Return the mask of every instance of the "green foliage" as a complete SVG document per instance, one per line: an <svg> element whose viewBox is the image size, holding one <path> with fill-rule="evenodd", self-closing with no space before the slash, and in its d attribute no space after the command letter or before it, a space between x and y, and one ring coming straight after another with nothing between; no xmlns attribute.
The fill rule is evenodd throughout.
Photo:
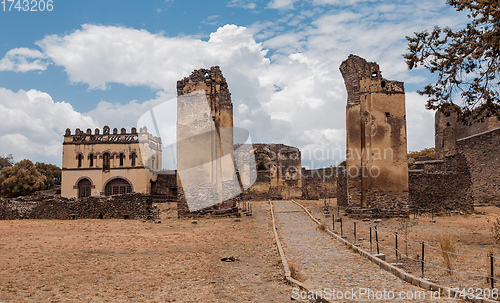
<svg viewBox="0 0 500 303"><path fill-rule="evenodd" d="M470 21L465 28L457 31L447 28L435 27L431 32L425 31L415 33L415 37L406 37L408 41L408 53L404 55L408 68L412 69L423 66L436 76L436 82L428 85L419 93L428 97L426 108L439 110L446 114L456 111L459 120L464 122L489 116L497 116L500 120L500 96L499 91L500 69L500 12L498 0L447 0L447 4L451 5L458 11L467 11ZM459 104L457 98L461 99L461 106L456 106L453 101Z"/></svg>
<svg viewBox="0 0 500 303"><path fill-rule="evenodd" d="M12 154L10 154L6 156L0 156L0 170L5 167L8 167L13 165L14 163Z"/></svg>
<svg viewBox="0 0 500 303"><path fill-rule="evenodd" d="M6 197L15 197L23 195L31 195L36 191L44 189L46 185L47 179L43 174L39 172L35 165L29 160L25 159L12 166L3 168L0 173L0 185L2 189L2 195Z"/></svg>
<svg viewBox="0 0 500 303"><path fill-rule="evenodd" d="M54 188L55 185L60 185L61 183L61 169L55 165L42 163L37 162L35 165L37 170L43 175L46 177L45 188L48 189Z"/></svg>

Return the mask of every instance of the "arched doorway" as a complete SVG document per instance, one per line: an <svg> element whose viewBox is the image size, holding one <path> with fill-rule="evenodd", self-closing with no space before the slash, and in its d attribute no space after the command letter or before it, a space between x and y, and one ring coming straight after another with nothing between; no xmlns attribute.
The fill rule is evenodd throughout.
<svg viewBox="0 0 500 303"><path fill-rule="evenodd" d="M91 181L88 179L83 179L78 182L78 197L80 198L89 197L91 194Z"/></svg>
<svg viewBox="0 0 500 303"><path fill-rule="evenodd" d="M132 187L130 183L126 180L122 178L115 178L108 182L105 187L105 195L108 196L121 194L130 193L132 192Z"/></svg>

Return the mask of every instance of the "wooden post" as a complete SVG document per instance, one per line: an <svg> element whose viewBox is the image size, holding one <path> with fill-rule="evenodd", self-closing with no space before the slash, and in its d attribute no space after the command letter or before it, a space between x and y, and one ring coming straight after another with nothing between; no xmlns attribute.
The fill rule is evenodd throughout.
<svg viewBox="0 0 500 303"><path fill-rule="evenodd" d="M358 243L357 242L356 227L356 222L353 222L354 226L354 244Z"/></svg>
<svg viewBox="0 0 500 303"><path fill-rule="evenodd" d="M376 225L375 227L375 238L377 249L377 255L379 255L380 254L379 249L378 235L378 231Z"/></svg>

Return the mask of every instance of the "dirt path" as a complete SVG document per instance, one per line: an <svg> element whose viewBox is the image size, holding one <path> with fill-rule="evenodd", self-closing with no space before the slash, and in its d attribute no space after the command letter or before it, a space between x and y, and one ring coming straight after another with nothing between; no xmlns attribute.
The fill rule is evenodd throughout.
<svg viewBox="0 0 500 303"><path fill-rule="evenodd" d="M416 302L461 302L456 300L435 296L431 298L431 292L423 290L401 280L356 254L334 240L324 232L320 231L313 222L300 207L290 201L277 201L273 203L278 226L278 232L283 242L285 251L290 264L298 271L298 279L313 289L322 291L326 298L339 298L341 294L345 298L338 301L346 301L345 296L352 296L356 294L357 298L348 301L359 301ZM384 298L388 300L376 300Z"/></svg>

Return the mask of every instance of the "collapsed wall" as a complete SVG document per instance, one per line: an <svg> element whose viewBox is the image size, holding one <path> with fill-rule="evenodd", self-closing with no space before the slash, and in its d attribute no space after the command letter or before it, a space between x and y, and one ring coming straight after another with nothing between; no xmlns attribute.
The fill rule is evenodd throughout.
<svg viewBox="0 0 500 303"><path fill-rule="evenodd" d="M313 200L328 198L337 198L337 182L339 171L342 168L336 167L325 167L327 168L313 169L302 169L302 199Z"/></svg>

